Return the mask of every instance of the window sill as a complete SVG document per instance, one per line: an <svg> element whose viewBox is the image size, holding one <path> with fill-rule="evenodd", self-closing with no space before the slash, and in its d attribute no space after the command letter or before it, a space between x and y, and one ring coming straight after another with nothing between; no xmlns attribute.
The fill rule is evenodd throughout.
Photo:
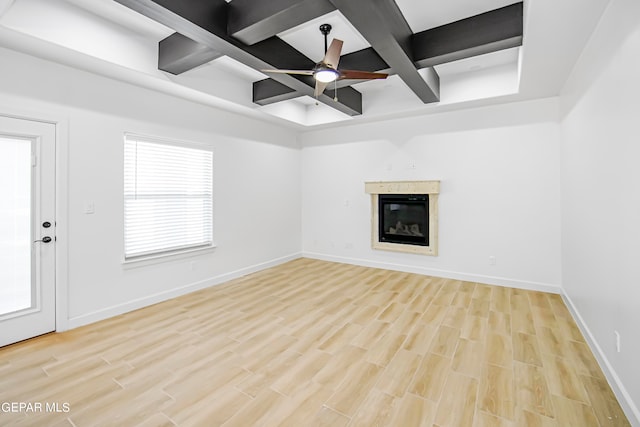
<svg viewBox="0 0 640 427"><path fill-rule="evenodd" d="M216 248L216 244L210 246L192 249L187 249L169 253L144 256L128 260L124 259L122 263L124 269L129 269L147 266L150 265L187 259L192 257L214 252Z"/></svg>

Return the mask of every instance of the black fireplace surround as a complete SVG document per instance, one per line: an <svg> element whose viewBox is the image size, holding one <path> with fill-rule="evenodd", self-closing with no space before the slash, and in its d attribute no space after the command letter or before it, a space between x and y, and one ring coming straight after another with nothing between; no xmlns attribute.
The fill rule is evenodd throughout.
<svg viewBox="0 0 640 427"><path fill-rule="evenodd" d="M378 199L379 227L379 241L382 242L404 244L422 246L429 246L429 194L379 194Z"/></svg>

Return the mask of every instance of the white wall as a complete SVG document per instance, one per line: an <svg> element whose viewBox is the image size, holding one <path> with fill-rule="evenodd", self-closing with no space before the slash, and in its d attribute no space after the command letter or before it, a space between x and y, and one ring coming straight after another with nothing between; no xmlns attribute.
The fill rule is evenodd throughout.
<svg viewBox="0 0 640 427"><path fill-rule="evenodd" d="M555 100L542 100L358 125L338 129L311 131L302 135L302 194L303 252L308 256L490 283L560 292L560 214L558 105ZM435 257L371 250L370 245L370 196L364 192L364 181L441 180L439 219L439 255ZM496 256L496 265L489 265L489 256Z"/></svg>
<svg viewBox="0 0 640 427"><path fill-rule="evenodd" d="M286 129L69 68L0 48L0 114L24 114L31 117L47 116L62 119L68 130L68 138L59 146L69 156L60 163L68 169L61 176L69 182L57 201L68 207L68 218L61 218L61 228L69 231L59 244L68 248L68 283L58 284L68 288L68 326L72 327L107 317L300 255L300 154L295 133ZM123 267L123 132L130 132L209 144L213 146L215 174L214 191L214 239L218 247L214 252L135 268ZM84 208L87 202L95 203L95 214L85 215Z"/></svg>
<svg viewBox="0 0 640 427"><path fill-rule="evenodd" d="M634 414L636 423L640 424L640 413L637 406L640 401L640 372L638 365L640 350L640 276L638 268L640 257L640 166L640 110L637 103L640 98L640 20L640 3L633 0L613 0L610 5L567 84L561 99L565 115L562 124L562 179L563 209L562 226L563 286L576 314L592 342L592 347L611 373L610 382L617 386L618 396L630 418ZM614 331L618 331L622 338L620 354L615 349Z"/></svg>

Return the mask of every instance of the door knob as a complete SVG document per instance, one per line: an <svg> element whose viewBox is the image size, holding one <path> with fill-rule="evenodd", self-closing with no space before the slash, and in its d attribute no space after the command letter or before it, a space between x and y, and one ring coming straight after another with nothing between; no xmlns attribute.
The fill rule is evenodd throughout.
<svg viewBox="0 0 640 427"><path fill-rule="evenodd" d="M48 243L52 241L52 238L48 236L44 236L43 238L38 240L34 241L34 243L39 242Z"/></svg>

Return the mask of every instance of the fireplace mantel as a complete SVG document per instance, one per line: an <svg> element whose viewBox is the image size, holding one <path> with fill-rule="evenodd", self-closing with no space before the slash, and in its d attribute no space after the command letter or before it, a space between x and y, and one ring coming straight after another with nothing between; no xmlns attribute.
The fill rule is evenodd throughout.
<svg viewBox="0 0 640 427"><path fill-rule="evenodd" d="M365 191L371 195L372 205L371 204L372 244L373 249L437 256L438 240L438 197L440 190L440 181L376 181L376 182L365 182ZM380 222L379 207L379 195L395 194L404 194L429 195L428 231L429 235L429 242L428 246L421 246L410 244L396 243L392 243L380 241L379 220Z"/></svg>
<svg viewBox="0 0 640 427"><path fill-rule="evenodd" d="M365 191L370 194L439 194L440 190L440 181L379 181L375 182L365 182Z"/></svg>

